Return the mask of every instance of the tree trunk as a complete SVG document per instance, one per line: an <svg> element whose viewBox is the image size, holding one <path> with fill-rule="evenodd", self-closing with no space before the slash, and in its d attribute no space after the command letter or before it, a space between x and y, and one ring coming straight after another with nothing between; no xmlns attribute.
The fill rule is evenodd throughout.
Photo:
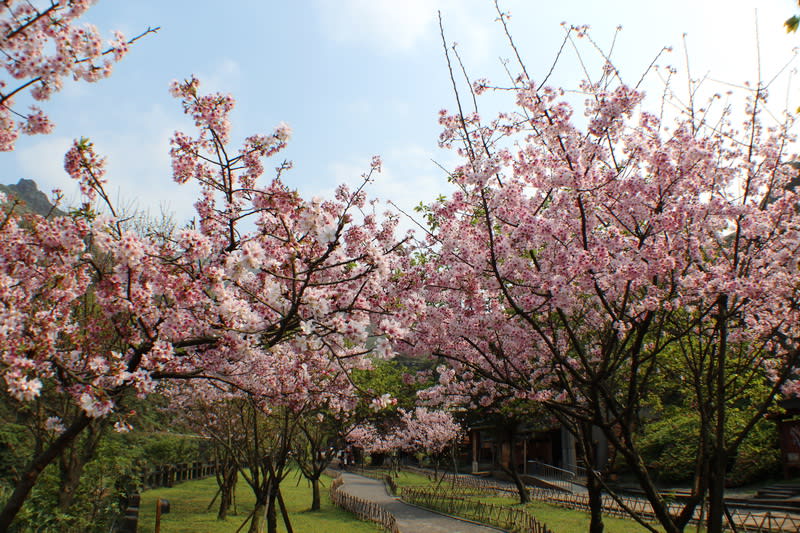
<svg viewBox="0 0 800 533"><path fill-rule="evenodd" d="M596 444L593 438L593 426L586 421L580 424L579 438L580 448L587 470L587 488L589 500L590 516L590 533L601 533L605 530L602 515L602 485L598 476L602 475L598 470Z"/></svg>
<svg viewBox="0 0 800 533"><path fill-rule="evenodd" d="M506 441L504 445L509 445L508 462L501 461L501 466L505 472L509 475L517 488L520 504L525 504L530 502L530 497L527 488L517 472L515 457L515 450L514 441L515 435L513 430L508 430L506 433Z"/></svg>
<svg viewBox="0 0 800 533"><path fill-rule="evenodd" d="M510 476L516 487L518 491L519 499L520 504L525 504L530 502L530 497L527 488L515 468L511 467L512 468L503 468Z"/></svg>
<svg viewBox="0 0 800 533"><path fill-rule="evenodd" d="M73 503L80 483L81 477L86 465L93 459L103 434L104 423L100 421L92 421L82 435L78 436L68 445L62 451L59 457L59 481L58 504L60 510L65 513Z"/></svg>
<svg viewBox="0 0 800 533"><path fill-rule="evenodd" d="M311 478L312 488L312 500L311 511L318 511L321 509L320 488L319 478Z"/></svg>
<svg viewBox="0 0 800 533"><path fill-rule="evenodd" d="M589 500L590 516L590 533L602 533L604 530L604 526L602 514L602 486L596 476L597 472L590 472L587 476L587 488Z"/></svg>
<svg viewBox="0 0 800 533"><path fill-rule="evenodd" d="M68 428L46 449L35 458L22 475L17 483L13 492L6 502L4 507L0 513L0 531L8 531L11 524L15 517L19 512L42 471L88 426L91 420L82 412L72 425Z"/></svg>
<svg viewBox="0 0 800 533"><path fill-rule="evenodd" d="M710 414L706 409L699 409L700 423L698 448L695 460L695 469L691 496L686 500L683 508L680 514L676 519L676 525L682 532L690 522L698 505L701 505L701 522L704 512L704 502L708 488L709 481L710 453L710 448L708 432L702 429L708 426L709 422L708 418ZM696 380L695 385L695 389L700 390L700 385Z"/></svg>
<svg viewBox="0 0 800 533"><path fill-rule="evenodd" d="M258 499L255 506L248 531L248 533L261 533L262 523L263 518L267 507L267 503L261 499Z"/></svg>
<svg viewBox="0 0 800 533"><path fill-rule="evenodd" d="M287 533L294 533L291 523L288 511L282 496L279 485L276 489L277 497L277 501L279 504L284 523Z"/></svg>
<svg viewBox="0 0 800 533"><path fill-rule="evenodd" d="M711 473L709 485L709 506L707 528L707 533L722 533L724 517L724 506L725 484L727 462L724 450L720 449L716 449L713 453L711 461Z"/></svg>
<svg viewBox="0 0 800 533"><path fill-rule="evenodd" d="M84 465L79 461L74 461L69 458L65 458L60 465L60 478L58 496L58 506L61 512L66 512L73 503L79 484Z"/></svg>
<svg viewBox="0 0 800 533"><path fill-rule="evenodd" d="M724 504L725 480L727 468L727 457L725 443L725 427L726 409L725 400L726 385L727 323L728 306L727 296L721 295L718 300L718 306L717 329L719 337L719 343L716 368L714 374L714 396L716 400L714 412L716 420L713 430L710 464L709 495L709 510L707 526L708 533L721 533L724 514Z"/></svg>
<svg viewBox="0 0 800 533"><path fill-rule="evenodd" d="M267 533L277 533L277 511L276 502L277 492L276 487L273 486L270 490L268 501L266 518L267 520Z"/></svg>
<svg viewBox="0 0 800 533"><path fill-rule="evenodd" d="M227 468L222 477L222 484L220 487L220 502L217 520L225 520L227 516L227 513L233 502L234 493L238 478L238 469L234 466L232 466Z"/></svg>

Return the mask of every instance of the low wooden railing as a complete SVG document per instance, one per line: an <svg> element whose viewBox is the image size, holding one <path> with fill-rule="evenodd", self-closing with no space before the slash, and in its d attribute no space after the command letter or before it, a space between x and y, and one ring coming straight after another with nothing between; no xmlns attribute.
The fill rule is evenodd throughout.
<svg viewBox="0 0 800 533"><path fill-rule="evenodd" d="M739 509L729 506L728 512L737 532L779 533L797 533L800 529L800 514L753 509ZM512 497L516 497L516 489L510 484L491 479L459 474L448 474L444 481L452 488L457 487L465 494L477 495L481 493ZM534 499L567 508L589 512L589 499L587 494L570 494L562 491L537 487L530 487L529 495ZM647 499L621 495L616 497L628 508L646 520L655 522L656 518ZM630 518L630 513L625 510L619 502L606 495L603 499L603 512L610 516ZM404 470L409 470L426 475L431 479L434 475L433 471L416 468L400 467ZM682 506L679 502L669 504L669 512L676 516L680 514ZM692 520L693 524L702 523L701 511L698 507ZM729 531L735 531L728 522L722 526Z"/></svg>
<svg viewBox="0 0 800 533"><path fill-rule="evenodd" d="M183 463L171 465L163 465L155 469L143 473L141 479L143 490L164 487L172 487L175 483L202 478L214 475L217 465L212 463L193 462L195 463ZM138 518L140 498L139 494L128 495L127 503L124 507L112 530L118 533L136 533L138 526Z"/></svg>
<svg viewBox="0 0 800 533"><path fill-rule="evenodd" d="M722 526L729 531L773 533L797 533L800 529L800 515L770 511L747 510L732 508L727 509L735 528L730 523L726 523ZM623 508L620 502L642 518L649 521L655 521L656 517L649 502L645 499L626 496L617 496L619 502L608 496L603 496L603 512L608 515L626 518L630 518L630 513ZM553 490L538 488L531 488L531 498L568 508L589 511L589 500L588 495L578 494L569 494ZM674 516L678 516L684 507L679 503L669 503L669 512ZM697 508L691 522L695 524L702 523L701 509Z"/></svg>
<svg viewBox="0 0 800 533"><path fill-rule="evenodd" d="M142 484L145 489L149 489L163 487L170 487L179 482L190 480L198 479L214 475L216 467L216 463L209 463L196 462L192 463L183 463L171 465L164 465L143 474L142 479Z"/></svg>
<svg viewBox="0 0 800 533"><path fill-rule="evenodd" d="M519 508L487 503L445 490L413 487L404 487L402 491L402 499L409 503L444 513L500 528L504 530L516 533L553 533L545 525L535 519L531 513Z"/></svg>
<svg viewBox="0 0 800 533"><path fill-rule="evenodd" d="M400 533L394 515L379 505L351 495L340 489L344 483L340 475L332 482L330 490L330 496L332 501L335 505L352 513L361 519L377 523L391 533Z"/></svg>

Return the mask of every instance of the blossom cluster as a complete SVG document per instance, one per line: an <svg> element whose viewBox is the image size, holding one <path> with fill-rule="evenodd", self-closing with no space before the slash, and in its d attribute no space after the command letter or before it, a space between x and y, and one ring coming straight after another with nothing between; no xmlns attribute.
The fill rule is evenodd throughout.
<svg viewBox="0 0 800 533"><path fill-rule="evenodd" d="M0 70L9 77L0 78L0 151L11 151L20 133L39 134L51 132L53 126L43 111L34 105L27 114L14 110L15 97L27 89L35 100L43 101L62 88L65 78L93 82L109 76L114 62L119 61L127 52L130 44L121 33L115 32L113 39L104 44L97 29L90 24L79 25L78 21L93 4L93 0L63 0L31 1L7 0L0 7ZM22 117L19 122L15 116Z"/></svg>
<svg viewBox="0 0 800 533"><path fill-rule="evenodd" d="M413 411L399 410L399 420L395 423L382 430L377 428L371 423L360 424L352 428L347 435L347 441L368 453L387 453L401 451L412 453L420 452L432 455L436 455L453 445L462 433L461 425L454 420L451 413L445 410L430 410L424 407L417 407Z"/></svg>
<svg viewBox="0 0 800 533"><path fill-rule="evenodd" d="M567 398L564 388L602 374L609 365L623 373L638 371L621 361L658 359L671 343L678 343L690 320L705 332L723 299L730 304L727 336L738 357L751 362L787 394L798 391L795 362L800 343L800 296L796 258L800 248L800 217L787 144L792 138L785 126L763 128L755 114L743 124L751 138L739 143L733 127L701 128L688 119L670 128L642 108L643 95L626 85L586 84L586 128L577 126L571 104L561 100L564 92L523 79L517 89L517 113L503 113L487 126L478 115L441 115L443 147L464 142L473 149L457 148L464 161L452 174L459 190L425 208L431 228L424 259L403 269L402 290L428 303L418 308L405 346L415 353L442 356L452 366L441 370L437 386L421 394L426 402L491 406L501 397L553 402ZM643 343L634 341L659 323L659 341Z"/></svg>
<svg viewBox="0 0 800 533"><path fill-rule="evenodd" d="M304 199L276 177L263 186L257 184L264 171L260 160L283 149L292 130L281 123L272 134L249 136L240 152L225 147L233 99L226 95L202 96L195 78L172 88L198 126L197 136L175 133L172 154L176 181L196 180L201 188L196 226L162 234L137 231L116 216L105 192L105 163L87 139L76 141L65 157L65 170L80 183L87 207L98 200L108 203L111 216L95 216L96 208L52 219L18 213L10 202L4 208L6 222L0 229L4 243L0 264L0 310L3 326L0 336L0 375L10 395L21 402L32 401L45 391L65 392L89 418L115 415L120 394L129 389L144 397L165 377L202 375L222 380L271 404L299 411L312 400L334 412L352 410L356 399L346 377L352 369L368 367L369 339L377 336L380 356L390 356L392 340L405 334L402 321L386 319L390 305L387 283L404 252L393 237L396 220L367 215L358 224L350 211L365 207L364 190L339 187L335 200Z"/></svg>

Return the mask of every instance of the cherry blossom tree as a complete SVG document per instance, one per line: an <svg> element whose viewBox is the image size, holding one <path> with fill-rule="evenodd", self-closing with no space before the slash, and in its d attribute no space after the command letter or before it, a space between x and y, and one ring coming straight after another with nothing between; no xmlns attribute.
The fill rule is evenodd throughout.
<svg viewBox="0 0 800 533"><path fill-rule="evenodd" d="M442 457L449 451L454 452L463 431L461 425L455 421L451 412L444 410L431 410L425 407L418 407L411 411L400 411L401 418L397 436L398 445L401 450L412 453L421 453L431 458L437 475Z"/></svg>
<svg viewBox="0 0 800 533"><path fill-rule="evenodd" d="M365 453L370 454L383 454L395 452L399 447L399 443L395 438L395 434L380 431L374 424L369 422L358 424L358 425L350 429L346 438L348 442L360 449Z"/></svg>
<svg viewBox="0 0 800 533"><path fill-rule="evenodd" d="M320 478L333 461L340 450L344 441L343 434L346 425L345 421L323 409L317 409L315 413L309 413L298 420L298 434L293 444L293 458L303 477L311 483L312 489L312 498L311 511L319 511L321 507Z"/></svg>
<svg viewBox="0 0 800 533"><path fill-rule="evenodd" d="M250 531L258 532L266 516L267 531L276 531L279 506L285 522L289 522L281 497L280 485L287 474L290 462L294 460L312 483L312 510L320 507L319 478L333 456L330 439L339 440L346 418L357 411L356 404L361 400L341 362L320 351L311 351L301 354L289 353L280 345L261 357L239 362L237 371L229 372L225 378L208 381L204 385L188 384L189 389L175 389L171 396L184 405L187 418L193 420L197 432L213 440L231 460L255 495L256 505L250 516Z"/></svg>
<svg viewBox="0 0 800 533"><path fill-rule="evenodd" d="M339 373L361 365L369 331L384 336L376 351L386 357L391 336L403 330L384 304L384 288L395 255L404 253L393 235L394 219L380 220L371 203L368 207L363 187L381 167L377 157L358 190L339 187L335 199L306 201L282 183L281 176L291 165L282 163L270 185L259 189L255 182L264 171L261 160L283 149L291 131L283 123L272 134L250 136L238 152L228 146L232 97L224 95L199 96L197 79L172 86L200 131L196 137L176 132L172 150L174 177L178 182L198 181L202 189L196 225L155 235L138 233L128 225L106 195L104 162L87 139L77 140L64 159L67 172L80 183L86 203L68 217L49 219L21 213L14 202L4 203L0 224L3 246L0 261L0 312L3 326L0 335L0 373L9 396L16 402L32 402L46 390L68 397L79 409L74 419L56 421L54 438L35 454L0 515L0 530L9 526L42 471L96 420L111 418L121 430L127 427L121 404L129 390L145 397L163 379L225 379L246 367L246 360L282 357L299 377L308 374L291 354L313 351L339 366ZM77 21L93 3L87 0L12 2L2 2L2 46L5 70L15 82L0 81L0 149L12 150L19 133L48 133L52 126L38 107L25 115L14 108L14 100L28 90L34 100L45 100L61 87L65 76L92 82L105 77L137 38L126 41L120 33L105 46L93 26L79 27ZM99 217L96 202L107 212Z"/></svg>
<svg viewBox="0 0 800 533"><path fill-rule="evenodd" d="M382 402L380 398L370 397L369 393L353 386L353 382L349 380L339 380L324 396L315 395L311 398L307 407L300 413L296 420L297 429L292 448L292 459L306 480L310 482L312 490L312 498L311 511L319 511L321 507L320 478L344 447L348 433L357 421L364 419L365 405Z"/></svg>
<svg viewBox="0 0 800 533"><path fill-rule="evenodd" d="M206 440L210 444L211 452L215 466L215 473L218 489L208 506L209 511L219 498L217 520L226 520L231 506L235 504L235 490L240 478L238 454L243 448L240 444L242 436L239 425L243 414L242 394L235 394L215 380L200 384L188 382L164 384L164 394L177 415L186 425L187 431L193 433Z"/></svg>
<svg viewBox="0 0 800 533"><path fill-rule="evenodd" d="M462 433L462 428L454 419L451 413L443 410L430 410L425 407L417 407L412 411L398 409L396 413L385 413L378 425L372 422L361 423L352 428L347 435L347 441L370 454L389 454L395 457L398 452L419 453L432 457L438 472L439 459L445 451L454 447L458 438Z"/></svg>
<svg viewBox="0 0 800 533"><path fill-rule="evenodd" d="M109 76L115 62L124 57L132 43L147 34L158 30L149 28L129 41L119 32L115 32L112 40L104 42L97 28L89 24L78 25L79 20L93 4L95 0L4 0L0 5L0 68L5 74L0 81L0 151L11 151L20 133L31 135L52 132L53 125L45 113L36 105L32 105L26 113L15 108L15 100L27 92L35 101L45 101L62 88L65 78L90 82L94 82Z"/></svg>
<svg viewBox="0 0 800 533"><path fill-rule="evenodd" d="M83 412L32 463L0 516L0 524L8 524L20 507L38 475L93 419L117 415L118 402L127 390L146 396L160 379L219 379L253 370L251 360L274 361L282 359L302 376L302 365L296 354L314 352L345 369L365 365L366 341L371 332L389 338L403 331L401 323L391 316L385 302L385 288L394 260L405 252L393 236L396 219L382 219L367 206L363 188L380 166L377 158L357 191L340 186L334 200L305 200L281 182L281 174L290 166L284 162L269 185L260 189L255 182L264 170L260 160L283 149L291 131L282 124L271 134L248 137L239 153L228 147L232 98L226 95L199 96L197 80L191 79L172 88L200 129L196 137L175 133L172 150L174 177L180 183L195 179L202 187L196 225L164 235L141 235L127 229L105 192L104 162L87 139L77 140L65 159L65 169L80 182L86 201L73 215L50 220L32 215L19 215L11 204L3 211L1 272L3 325L1 374L10 394L21 402L35 399L43 388L51 386L70 395ZM107 215L97 216L94 201L105 203ZM383 341L376 350L387 356L388 341ZM284 376L267 374L278 385ZM91 308L91 312L76 314L79 307Z"/></svg>
<svg viewBox="0 0 800 533"><path fill-rule="evenodd" d="M447 364L439 365L436 370L439 380L437 384L419 392L419 401L427 405L435 405L441 408L461 411L466 414L464 422L466 426L489 426L496 446L499 450L496 465L515 485L520 504L530 503L530 493L518 468L516 445L520 427L533 419L538 421L549 418L541 407L541 402L520 399L520 390L518 386L509 386L490 377L478 377L469 364L463 364L459 358L450 358Z"/></svg>
<svg viewBox="0 0 800 533"><path fill-rule="evenodd" d="M49 133L54 126L41 109L33 104L26 113L16 108L15 102L26 94L35 101L47 100L62 87L64 78L93 82L108 76L114 63L124 56L133 42L156 29L149 29L129 41L117 31L111 41L104 43L97 29L89 24L79 26L78 21L93 4L89 0L22 1L8 0L0 4L0 45L3 75L0 79L0 150L11 151L20 133L29 134ZM44 342L45 350L54 343L55 331L69 321L63 299L79 298L87 280L80 268L73 275L66 272L77 258L65 256L78 253L82 246L80 241L87 236L84 221L66 220L60 228L36 217L21 217L16 202L0 198L2 205L2 228L5 257L3 279L3 341L11 340L12 351L4 341L0 371L8 388L10 405L18 407L38 396L43 388L43 381L26 373L36 342ZM95 449L96 439L89 436L77 462L75 453L61 453L63 507L68 505L88 449ZM54 407L61 403L56 390L51 390L48 397L55 398L45 424L39 422L33 433L45 436L41 442L50 442L50 435L65 427L64 411ZM43 462L34 461L19 482L29 486L43 466L55 457L51 455ZM16 253L12 249L19 246L30 246L30 255L7 260ZM34 333L28 342L13 339L17 333ZM15 276L26 276L36 271L34 278L18 285ZM5 509L20 504L18 492L14 494ZM51 249L55 252L53 265L44 257ZM68 435L64 450L75 450ZM8 515L4 509L0 522L7 526ZM45 239L37 245L28 243L29 239ZM50 330L45 323L52 318L55 322ZM91 428L103 425L83 422ZM31 290L30 301L23 293ZM36 450L50 450L44 444ZM50 274L54 275L49 282L43 280ZM92 307L91 301L85 300L86 307ZM20 232L19 224L28 227ZM25 312L35 315L24 318Z"/></svg>
<svg viewBox="0 0 800 533"><path fill-rule="evenodd" d="M737 131L729 114L713 125L693 108L671 125L642 107L643 93L623 83L617 70L607 62L601 78L581 84L586 100L583 119L577 119L562 90L536 84L520 62L523 72L515 82L516 109L486 123L477 112L442 113L442 145L456 149L465 162L450 175L458 191L428 207L428 250L407 273L405 283L424 291L413 296L427 301L408 342L418 353L439 355L453 362L453 369L440 374L440 394L481 394L487 406L503 389L515 391L520 398L543 402L578 435L588 467L594 531L601 531L600 492L605 484L594 456L592 428L598 428L637 478L664 530L681 532L705 495L709 497L708 531L719 531L723 522L722 501L727 464L746 433L780 392L794 393L798 357L797 304L798 198L789 185L793 175L787 151L792 139L786 124L764 127L759 113L766 96L759 86L749 95L743 127ZM680 516L671 515L640 455L636 438L641 402L664 357L673 357L675 346L695 346L706 382L697 395L713 435L697 456L702 468L693 493ZM745 362L770 383L742 432L732 437L724 432L731 372ZM478 95L490 85L482 80L471 88Z"/></svg>
<svg viewBox="0 0 800 533"><path fill-rule="evenodd" d="M199 429L201 434L212 439L230 455L240 475L251 489L256 499L255 507L244 521L250 523L248 531L254 533L263 531L263 525L266 517L267 531L276 531L279 505L284 519L289 524L279 487L288 472L290 443L296 428L292 411L283 407L269 407L252 395L233 394L226 400L216 394L208 407L208 424Z"/></svg>

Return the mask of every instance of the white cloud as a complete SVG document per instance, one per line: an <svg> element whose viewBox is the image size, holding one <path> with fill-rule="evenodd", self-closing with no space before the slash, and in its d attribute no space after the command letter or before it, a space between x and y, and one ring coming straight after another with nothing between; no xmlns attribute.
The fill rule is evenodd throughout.
<svg viewBox="0 0 800 533"><path fill-rule="evenodd" d="M65 202L74 205L78 203L79 194L77 184L70 179L64 168L64 155L71 146L73 141L70 137L52 136L37 138L37 142L30 142L26 143L15 151L17 161L22 173L19 177L29 178L36 181L39 189L49 196L52 189L61 189L65 195ZM11 181L11 176L6 178Z"/></svg>
<svg viewBox="0 0 800 533"><path fill-rule="evenodd" d="M193 203L197 195L197 188L191 185L180 186L173 182L169 154L169 139L176 129L193 130L184 127L181 115L174 113L167 113L158 105L133 117L127 117L130 128L107 130L100 134L96 134L93 139L97 153L106 158L106 191L116 208L130 213L133 209L158 214L162 209L174 213L176 222L183 222L194 215ZM64 155L73 143L71 138L60 136L47 136L26 143L14 152L22 176L34 179L42 191L49 195L50 191L56 187L65 193L64 204L72 206L80 204L80 194L78 184L69 177L63 167Z"/></svg>
<svg viewBox="0 0 800 533"><path fill-rule="evenodd" d="M428 44L435 43L436 49L427 48L425 52L440 53L438 19L438 10L442 13L448 45L457 40L472 62L483 61L490 53L492 19L495 15L491 3L463 0L315 0L318 23L327 37L336 42L363 46L386 53L408 52L417 47L423 40L428 40Z"/></svg>
<svg viewBox="0 0 800 533"><path fill-rule="evenodd" d="M332 40L345 43L368 44L393 52L411 50L435 20L437 3L426 0L406 0L402 2L391 0L316 0L316 4L319 21L325 31Z"/></svg>
<svg viewBox="0 0 800 533"><path fill-rule="evenodd" d="M193 204L197 196L197 187L193 184L179 185L172 180L171 162L169 156L169 140L175 128L171 128L162 122L149 137L140 135L122 135L106 138L97 146L107 157L107 164L110 193L114 202L131 210L149 211L152 215L163 211L174 214L176 222L181 223L194 216Z"/></svg>
<svg viewBox="0 0 800 533"><path fill-rule="evenodd" d="M214 92L220 92L226 94L235 92L241 77L241 68L238 62L230 58L225 58L213 66L210 72L199 72L195 73L196 77L201 81L201 93L206 94Z"/></svg>

